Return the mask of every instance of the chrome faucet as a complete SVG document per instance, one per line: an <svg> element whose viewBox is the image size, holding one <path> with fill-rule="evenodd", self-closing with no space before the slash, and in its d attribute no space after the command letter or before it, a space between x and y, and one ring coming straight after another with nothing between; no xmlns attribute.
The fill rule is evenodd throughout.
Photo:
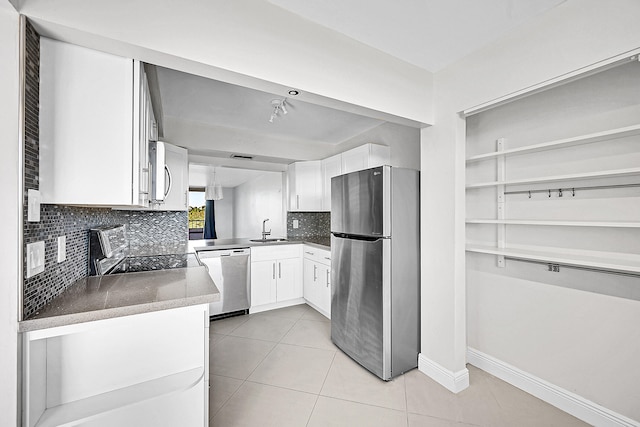
<svg viewBox="0 0 640 427"><path fill-rule="evenodd" d="M266 219L263 221L262 228L262 240L266 240L266 237L270 235L271 233L271 228L269 231L265 231L266 223L270 219Z"/></svg>

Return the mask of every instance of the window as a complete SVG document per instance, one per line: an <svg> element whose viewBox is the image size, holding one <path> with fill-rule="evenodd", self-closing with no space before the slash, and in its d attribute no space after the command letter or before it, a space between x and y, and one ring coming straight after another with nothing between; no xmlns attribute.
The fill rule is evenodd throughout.
<svg viewBox="0 0 640 427"><path fill-rule="evenodd" d="M189 205L188 218L189 240L200 239L204 238L205 208L205 193L203 188L189 188Z"/></svg>

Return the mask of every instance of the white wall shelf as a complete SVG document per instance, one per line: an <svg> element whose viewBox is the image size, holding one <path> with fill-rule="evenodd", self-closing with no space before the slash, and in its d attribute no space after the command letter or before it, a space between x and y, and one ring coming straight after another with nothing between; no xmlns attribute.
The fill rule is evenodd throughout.
<svg viewBox="0 0 640 427"><path fill-rule="evenodd" d="M503 185L518 185L544 183L570 181L587 179L610 178L631 176L636 175L640 175L640 168L627 168L623 169L609 170L585 173L581 173L561 175L540 177L517 179L509 179L502 181L497 181L477 183L467 184L465 188L469 189L489 187Z"/></svg>
<svg viewBox="0 0 640 427"><path fill-rule="evenodd" d="M580 255L572 253L553 252L546 250L541 250L513 248L499 248L495 246L471 245L466 246L466 251L470 252L510 257L526 260L538 261L572 266L585 267L593 269L603 270L628 273L640 274L640 260L626 259L611 257Z"/></svg>
<svg viewBox="0 0 640 427"><path fill-rule="evenodd" d="M466 159L467 163L492 159L500 156L519 155L566 147L603 141L626 137L640 134L640 125L634 125L600 132L587 134L574 137L525 146L517 148L510 149L477 155Z"/></svg>
<svg viewBox="0 0 640 427"><path fill-rule="evenodd" d="M504 220L492 219L470 218L466 220L466 224L495 224L518 225L560 226L589 227L631 228L640 228L640 222L622 221L586 221L564 220L538 220L516 219L502 219Z"/></svg>
<svg viewBox="0 0 640 427"><path fill-rule="evenodd" d="M204 367L197 368L130 386L47 409L37 423L35 427L72 426L90 420L123 407L135 404L192 388L202 380L204 375Z"/></svg>

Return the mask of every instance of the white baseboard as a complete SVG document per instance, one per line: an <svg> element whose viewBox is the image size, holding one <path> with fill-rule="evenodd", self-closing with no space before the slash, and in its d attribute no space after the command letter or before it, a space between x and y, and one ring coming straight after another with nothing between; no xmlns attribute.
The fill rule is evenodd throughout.
<svg viewBox="0 0 640 427"><path fill-rule="evenodd" d="M465 368L456 372L447 369L420 353L418 356L418 369L425 374L452 392L457 393L465 389L469 386L469 371Z"/></svg>
<svg viewBox="0 0 640 427"><path fill-rule="evenodd" d="M640 427L640 422L636 421L603 407L580 396L521 370L491 356L469 347L467 351L467 362L472 365L496 377L584 421L597 427Z"/></svg>
<svg viewBox="0 0 640 427"><path fill-rule="evenodd" d="M279 302L267 304L256 306L251 306L249 311L251 315L252 314L272 310L291 306L295 305L304 304L306 301L302 298L298 298L296 299Z"/></svg>
<svg viewBox="0 0 640 427"><path fill-rule="evenodd" d="M311 302L307 300L305 300L306 304L312 307L313 308L328 319L330 320L331 317L330 314L320 308Z"/></svg>

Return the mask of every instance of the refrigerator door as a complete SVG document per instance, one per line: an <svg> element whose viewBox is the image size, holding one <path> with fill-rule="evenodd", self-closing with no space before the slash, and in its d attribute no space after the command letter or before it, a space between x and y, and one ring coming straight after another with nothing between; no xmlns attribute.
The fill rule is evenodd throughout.
<svg viewBox="0 0 640 427"><path fill-rule="evenodd" d="M353 359L380 378L387 380L391 378L391 360L390 274L389 270L390 248L390 239L362 240L344 238L332 236L332 269L331 336L334 343Z"/></svg>
<svg viewBox="0 0 640 427"><path fill-rule="evenodd" d="M375 168L350 173L332 178L331 183L332 212L331 219L331 232L336 233L363 236L389 237L391 233L390 220L390 166L383 166Z"/></svg>

